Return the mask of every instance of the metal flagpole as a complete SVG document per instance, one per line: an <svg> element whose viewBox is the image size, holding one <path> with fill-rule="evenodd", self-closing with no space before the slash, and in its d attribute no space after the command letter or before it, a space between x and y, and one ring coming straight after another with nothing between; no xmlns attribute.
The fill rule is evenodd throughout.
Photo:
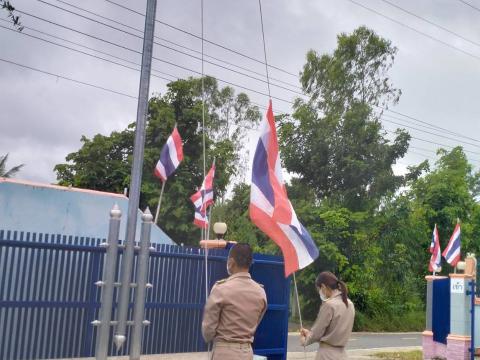
<svg viewBox="0 0 480 360"><path fill-rule="evenodd" d="M132 169L131 173L130 194L128 208L128 214L124 244L125 248L122 259L121 287L119 295L118 322L114 338L117 349L121 348L125 342L129 300L131 275L134 257L134 245L140 194L145 142L145 134L146 120L148 108L148 100L153 50L153 46L157 0L147 0L145 23L143 47L137 113Z"/></svg>
<svg viewBox="0 0 480 360"><path fill-rule="evenodd" d="M303 329L303 323L302 318L300 305L298 292L296 279L295 274L295 272L293 272L294 287L295 289L296 298L297 302L298 310L300 325L301 329ZM304 357L306 360L306 347L304 344Z"/></svg>
<svg viewBox="0 0 480 360"><path fill-rule="evenodd" d="M162 185L161 190L157 207L156 212L155 218L154 220L154 224L157 224L158 219L160 210L161 208L161 204L164 191L166 180L164 181L162 181Z"/></svg>

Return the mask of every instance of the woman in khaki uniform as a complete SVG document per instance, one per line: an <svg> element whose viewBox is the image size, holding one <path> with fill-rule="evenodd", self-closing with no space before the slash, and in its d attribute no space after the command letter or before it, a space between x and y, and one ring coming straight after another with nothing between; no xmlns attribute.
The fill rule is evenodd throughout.
<svg viewBox="0 0 480 360"><path fill-rule="evenodd" d="M321 272L317 278L315 284L322 300L322 304L319 311L317 318L311 330L301 328L301 344L305 346L318 342L320 346L316 356L316 360L340 360L347 359L345 348L351 334L353 326L355 314L354 304L348 298L348 291L346 285L341 281L331 272Z"/></svg>

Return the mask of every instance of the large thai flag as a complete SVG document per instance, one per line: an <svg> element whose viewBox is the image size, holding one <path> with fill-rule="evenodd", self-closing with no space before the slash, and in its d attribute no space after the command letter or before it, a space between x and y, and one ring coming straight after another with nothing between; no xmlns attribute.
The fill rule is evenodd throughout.
<svg viewBox="0 0 480 360"><path fill-rule="evenodd" d="M442 254L448 263L454 267L456 266L460 259L461 253L461 233L460 224L461 223L457 222L456 226L447 246Z"/></svg>
<svg viewBox="0 0 480 360"><path fill-rule="evenodd" d="M441 254L440 241L438 231L436 223L433 231L432 238L432 239L430 247L430 253L432 254L429 265L429 271L432 272L436 272L440 270L441 266Z"/></svg>
<svg viewBox="0 0 480 360"><path fill-rule="evenodd" d="M159 161L158 161L154 171L154 174L164 182L165 182L170 175L174 172L179 165L183 158L183 151L182 140L176 126L172 133L167 140L166 144L162 148Z"/></svg>
<svg viewBox="0 0 480 360"><path fill-rule="evenodd" d="M319 254L318 249L307 230L300 223L288 198L285 185L282 176L282 172L278 148L277 136L271 101L270 101L260 138L257 145L253 163L250 205L249 211L252 222L271 238L281 248L284 258L286 276L312 263Z"/></svg>
<svg viewBox="0 0 480 360"><path fill-rule="evenodd" d="M191 201L193 202L195 209L194 224L201 228L208 228L208 219L206 215L207 208L214 203L213 196L213 183L215 172L215 163L213 163L211 168L203 181L201 188L197 192L191 196Z"/></svg>

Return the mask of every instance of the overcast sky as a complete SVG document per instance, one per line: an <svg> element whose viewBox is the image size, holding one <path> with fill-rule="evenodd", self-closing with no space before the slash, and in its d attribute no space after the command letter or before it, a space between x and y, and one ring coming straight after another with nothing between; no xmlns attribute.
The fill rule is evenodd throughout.
<svg viewBox="0 0 480 360"><path fill-rule="evenodd" d="M450 140L408 128L413 137L449 146L464 145L473 164L480 165L480 112L479 108L480 56L480 12L458 0L390 1L459 35L455 36L379 0L355 0L362 4L470 54L462 53L345 0L262 0L268 57L271 64L296 74L301 70L307 50L314 49L320 53L331 52L336 44L336 35L341 32L350 32L360 25L366 25L394 43L399 49L391 75L394 85L402 89L403 95L394 110L471 138L467 139L442 131L438 133L458 140ZM129 123L135 120L137 103L135 99L101 90L5 63L0 61L0 154L10 153L10 167L22 162L26 165L18 177L43 182L55 182L54 165L63 162L67 153L78 150L82 134L90 137L97 133L108 134L113 130L122 130ZM139 72L81 54L4 29L0 28L0 58L134 96L138 93ZM205 38L258 59L263 58L258 1L205 0ZM34 0L12 0L13 4L20 10L139 51L142 45L140 38L109 28ZM108 53L135 63L141 63L139 54L68 30L23 14L21 20L27 28L23 32L103 57L107 56L34 32L31 28ZM158 0L157 19L195 34L200 35L200 0ZM143 18L103 0L44 0L54 5L69 9L89 17L93 15L68 7L67 3L143 30ZM262 93L267 93L266 84L206 63L206 73ZM400 172L408 165L418 163L427 157L435 158L436 144L414 139L411 150L395 169ZM205 53L263 74L265 69L261 64L205 43ZM199 51L201 47L199 39L157 23L156 36ZM202 64L197 60L156 45L154 56L199 72ZM288 111L296 93L272 86L272 95L287 101L274 99L274 109L279 112ZM157 71L178 77L196 75L186 70L155 60L152 65ZM270 76L299 87L297 77L272 69ZM146 0L114 0L140 12L145 12ZM166 81L152 76L150 93L164 93ZM267 96L245 90L254 102L267 105ZM421 124L407 118L401 121L389 119L419 128ZM394 130L398 125L385 122L385 129ZM480 0L467 0L472 5L480 9ZM142 35L131 28L121 28L133 34ZM109 57L130 67L135 65ZM11 27L8 23L1 21L0 26Z"/></svg>

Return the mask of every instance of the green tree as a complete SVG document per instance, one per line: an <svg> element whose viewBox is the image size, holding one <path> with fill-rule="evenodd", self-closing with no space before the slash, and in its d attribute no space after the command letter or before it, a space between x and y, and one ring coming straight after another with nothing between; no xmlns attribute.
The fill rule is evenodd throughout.
<svg viewBox="0 0 480 360"><path fill-rule="evenodd" d="M445 247L452 233L458 217L462 224L462 246L464 251L479 251L480 247L477 240L479 234L478 221L479 205L476 200L480 194L480 173L474 171L461 147L457 147L449 151L440 148L437 153L440 157L434 170L414 183L412 189L413 200L417 209L421 209L428 224L429 233L436 223L437 225L443 249Z"/></svg>
<svg viewBox="0 0 480 360"><path fill-rule="evenodd" d="M199 235L198 229L193 226L193 206L189 198L201 183L203 178L202 125L202 104L201 79L179 80L168 84L168 91L162 96L156 96L150 99L147 123L142 185L140 206L155 209L158 201L160 181L152 174L162 147L176 124L183 140L184 152L184 160L175 173L166 184L159 224L173 240L179 243L192 244L198 243ZM221 202L231 181L238 173L243 150L242 140L248 127L254 127L258 123L260 115L257 107L251 105L246 94L236 94L229 88L219 89L215 79L207 77L205 81L206 113L205 117L207 169L216 158L215 191L217 199ZM124 188L129 186L134 134L134 123L121 132L114 132L108 136L96 135L92 140L82 136L82 147L76 152L70 154L66 157L67 163L56 165L57 178L62 185L70 185L106 191L123 192Z"/></svg>
<svg viewBox="0 0 480 360"><path fill-rule="evenodd" d="M360 27L351 34L342 34L338 36L337 47L332 54L319 55L311 50L307 55L307 61L301 75L301 80L305 93L311 97L307 103L299 99L295 102L293 116L281 120L280 141L284 165L288 171L298 175L300 180L313 189L317 200L329 199L350 209L362 211L368 208L377 206L379 199L399 188L405 181L404 177L395 175L392 170L392 165L407 152L410 136L404 130L398 130L393 142L387 139L379 121L380 112L376 106L388 106L397 102L401 92L392 86L389 80L388 71L392 67L396 48L389 42L365 27Z"/></svg>
<svg viewBox="0 0 480 360"><path fill-rule="evenodd" d="M7 163L9 154L7 154L3 156L0 156L0 177L8 178L12 177L20 171L24 166L24 164L22 164L15 166L8 170L7 169Z"/></svg>

